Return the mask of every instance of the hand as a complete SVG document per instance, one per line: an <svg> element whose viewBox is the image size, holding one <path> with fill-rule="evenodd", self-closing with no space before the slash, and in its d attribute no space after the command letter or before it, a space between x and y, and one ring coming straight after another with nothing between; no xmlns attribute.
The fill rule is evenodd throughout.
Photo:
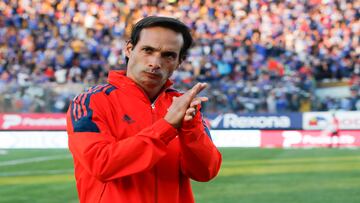
<svg viewBox="0 0 360 203"><path fill-rule="evenodd" d="M185 93L179 97L174 97L171 105L168 109L168 111L164 118L165 120L176 128L182 127L181 126L181 124L183 120L188 121L194 118L195 115L197 110L197 105L208 100L208 98L206 97L196 97L199 93L207 87L207 83L198 83Z"/></svg>
<svg viewBox="0 0 360 203"><path fill-rule="evenodd" d="M189 108L186 110L184 118L184 121L188 121L192 120L195 116L198 110L198 105L199 105L203 102L209 101L207 97L197 97L195 98L194 98L190 104Z"/></svg>

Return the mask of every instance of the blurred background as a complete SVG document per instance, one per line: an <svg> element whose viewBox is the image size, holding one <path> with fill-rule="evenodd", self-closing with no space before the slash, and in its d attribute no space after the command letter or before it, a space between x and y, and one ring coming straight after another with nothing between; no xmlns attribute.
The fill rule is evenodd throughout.
<svg viewBox="0 0 360 203"><path fill-rule="evenodd" d="M224 154L224 164L218 178L209 184L194 183L196 202L360 202L360 157L359 153L360 139L360 0L148 0L124 1L120 0L1 0L0 5L0 202L77 202L71 156L67 149L67 142L65 113L71 100L79 93L94 85L106 83L109 69L125 69L125 56L123 50L133 25L141 18L151 15L176 17L191 28L195 43L189 52L188 58L172 76L177 89L185 91L199 81L209 83L209 88L203 93L211 99L204 105L202 110L210 127L214 142Z"/></svg>

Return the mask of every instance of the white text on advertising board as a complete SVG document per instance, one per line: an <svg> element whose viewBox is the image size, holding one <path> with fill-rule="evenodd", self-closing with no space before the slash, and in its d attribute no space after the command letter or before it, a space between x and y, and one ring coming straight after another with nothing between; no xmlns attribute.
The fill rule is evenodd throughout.
<svg viewBox="0 0 360 203"><path fill-rule="evenodd" d="M47 114L42 117L38 116L34 116L30 115L26 116L18 114L4 114L2 118L3 122L0 128L7 130L8 129L30 129L34 128L35 129L49 127L53 128L62 127L65 129L66 124L66 120L65 116L63 117L47 117L47 115L51 115L52 114Z"/></svg>
<svg viewBox="0 0 360 203"><path fill-rule="evenodd" d="M289 117L285 116L237 116L236 114L232 114L228 113L230 114L219 115L211 121L210 121L212 129L213 128L218 128L222 120L223 122L223 128L251 128L264 129L269 128L267 129L276 128L290 128L291 125L291 121Z"/></svg>
<svg viewBox="0 0 360 203"><path fill-rule="evenodd" d="M283 131L282 136L284 137L283 146L284 147L289 147L298 145L305 146L313 146L322 145L337 144L348 145L352 145L354 144L356 139L353 136L345 134L338 137L334 137L323 135L321 135L321 133L318 135L307 134L306 131L301 132L297 131Z"/></svg>

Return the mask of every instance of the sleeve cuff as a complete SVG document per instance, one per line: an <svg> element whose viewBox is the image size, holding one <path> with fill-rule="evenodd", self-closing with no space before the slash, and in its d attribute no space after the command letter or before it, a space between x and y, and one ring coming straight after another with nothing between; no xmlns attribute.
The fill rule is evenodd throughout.
<svg viewBox="0 0 360 203"><path fill-rule="evenodd" d="M153 129L155 132L156 139L157 138L161 140L166 144L167 144L172 140L178 135L178 132L176 128L175 128L170 124L162 118L154 123L153 125Z"/></svg>
<svg viewBox="0 0 360 203"><path fill-rule="evenodd" d="M195 141L198 140L201 135L203 130L202 128L203 128L201 120L201 114L202 113L198 112L197 113L193 120L184 122L183 121L182 126L179 130L179 134L180 132L181 136L179 136L180 139L185 141L186 143L190 143Z"/></svg>

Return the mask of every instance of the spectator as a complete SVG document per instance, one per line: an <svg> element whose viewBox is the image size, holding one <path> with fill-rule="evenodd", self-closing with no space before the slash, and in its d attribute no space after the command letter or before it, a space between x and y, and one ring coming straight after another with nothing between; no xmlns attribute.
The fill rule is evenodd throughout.
<svg viewBox="0 0 360 203"><path fill-rule="evenodd" d="M246 1L242 0L204 1L185 0L181 1L114 1L108 0L91 2L78 0L40 1L33 0L17 2L6 0L0 3L0 85L12 85L12 90L0 89L0 93L22 91L37 83L44 84L44 89L50 83L65 85L59 96L67 91L66 85L81 84L87 86L105 80L108 71L112 69L120 69L124 67L124 54L122 50L131 27L138 19L148 15L176 16L191 28L196 40L183 67L174 73L173 77L185 90L198 80L210 82L219 95L207 105L217 111L225 108L223 102L231 98L243 104L227 104L226 110L231 112L258 111L264 108L268 111L279 111L270 100L281 104L281 111L316 110L328 110L334 108L356 109L359 102L359 91L352 91L349 99L339 100L332 98L326 99L322 107L311 105L316 100L315 105L322 102L314 96L309 102L303 94L314 95L316 81L344 81L360 76L360 40L358 39L360 26L360 2L333 0L325 1L266 1L260 0ZM224 83L228 89L237 90L237 95L231 91L222 91ZM247 91L253 87L259 88L256 94ZM274 99L271 90L282 96ZM278 86L286 83L286 88ZM241 84L250 84L247 88ZM19 96L19 100L26 99Z"/></svg>

